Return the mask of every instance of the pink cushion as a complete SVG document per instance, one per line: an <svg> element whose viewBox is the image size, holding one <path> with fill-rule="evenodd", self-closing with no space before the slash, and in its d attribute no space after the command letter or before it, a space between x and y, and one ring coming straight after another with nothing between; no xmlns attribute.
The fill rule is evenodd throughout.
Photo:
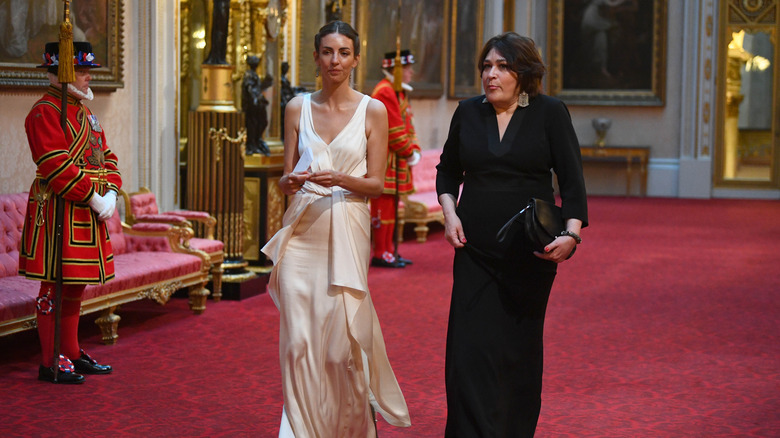
<svg viewBox="0 0 780 438"><path fill-rule="evenodd" d="M187 254L163 252L131 252L115 258L116 278L102 285L89 285L85 291L84 300L140 286L145 286L195 272L199 272L203 263L199 257Z"/></svg>
<svg viewBox="0 0 780 438"><path fill-rule="evenodd" d="M108 229L113 251L115 257L124 253L127 251L126 246L126 241L122 226L122 225L118 210L117 210L113 216L107 221Z"/></svg>
<svg viewBox="0 0 780 438"><path fill-rule="evenodd" d="M152 192L148 193L137 194L130 196L130 210L134 216L137 216L145 214L157 214L159 213L156 201L156 197Z"/></svg>
<svg viewBox="0 0 780 438"><path fill-rule="evenodd" d="M177 210L170 212L166 212L160 213L156 200L156 196L150 192L148 193L135 194L130 197L130 210L137 220L154 221L158 221L162 222L163 218L157 215L170 215L187 218L194 218L207 219L211 214L201 211ZM183 219L175 219L180 222Z"/></svg>
<svg viewBox="0 0 780 438"><path fill-rule="evenodd" d="M28 197L27 193L17 193L13 194L6 194L0 195L0 278L17 275L18 271L18 265L20 242L26 211L28 201Z"/></svg>
<svg viewBox="0 0 780 438"><path fill-rule="evenodd" d="M127 234L128 252L172 252L168 237L146 236ZM132 226L132 230L143 232L157 232L172 230L172 225L161 223L137 223Z"/></svg>
<svg viewBox="0 0 780 438"><path fill-rule="evenodd" d="M15 275L2 278L0 278L0 322L36 314L36 299L40 289L40 282L27 279L21 276Z"/></svg>
<svg viewBox="0 0 780 438"><path fill-rule="evenodd" d="M171 250L169 241L167 237L157 237L135 236L127 236L128 246L128 253L141 252L164 252L162 253L172 252Z"/></svg>
<svg viewBox="0 0 780 438"><path fill-rule="evenodd" d="M145 232L155 232L166 231L172 228L172 225L164 223L135 223L131 228L136 231Z"/></svg>
<svg viewBox="0 0 780 438"><path fill-rule="evenodd" d="M161 214L146 214L136 215L135 217L137 221L149 222L168 223L178 223L186 221L188 219L183 215L163 213Z"/></svg>
<svg viewBox="0 0 780 438"><path fill-rule="evenodd" d="M178 210L176 210L164 214L170 214L175 215L182 216L188 219L207 219L211 216L209 213L202 211Z"/></svg>
<svg viewBox="0 0 780 438"><path fill-rule="evenodd" d="M189 242L190 247L200 250L210 254L216 253L224 250L224 244L221 240L216 240L200 238L192 238Z"/></svg>
<svg viewBox="0 0 780 438"><path fill-rule="evenodd" d="M416 192L435 192L436 188L436 175L437 171L435 166L439 163L440 159L441 150L435 149L430 150L421 151L421 158L419 163L412 167L413 182Z"/></svg>
<svg viewBox="0 0 780 438"><path fill-rule="evenodd" d="M436 191L432 192L418 192L408 196L408 200L419 202L427 206L429 212L438 212L442 211L441 205L439 204L437 194L436 196Z"/></svg>

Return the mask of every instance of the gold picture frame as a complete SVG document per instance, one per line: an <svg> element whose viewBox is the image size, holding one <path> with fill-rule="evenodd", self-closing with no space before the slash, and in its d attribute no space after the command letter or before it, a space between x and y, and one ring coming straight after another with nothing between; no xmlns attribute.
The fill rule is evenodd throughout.
<svg viewBox="0 0 780 438"><path fill-rule="evenodd" d="M59 37L59 26L63 16L63 2L57 2L56 12L46 3L36 2L29 0L25 3L16 3L8 7L21 8L28 18L24 23L0 23L0 27L18 26L11 35L18 35L13 44L4 41L0 46L0 88L35 88L49 86L45 69L35 67L41 64L45 43L57 41ZM102 67L92 69L90 87L97 90L113 90L123 87L123 40L122 29L124 9L124 0L96 0L92 1L72 0L70 3L71 19L74 29L74 40L78 41L87 40L92 44L97 63ZM41 9L29 11L36 6Z"/></svg>
<svg viewBox="0 0 780 438"><path fill-rule="evenodd" d="M437 98L444 94L447 29L447 20L450 0L402 0L401 9L401 48L410 50L415 58L413 86L413 97ZM396 0L379 2L368 0L359 0L357 4L357 30L361 38L361 60L356 72L357 76L356 83L357 89L365 93L371 93L374 87L383 77L381 65L385 53L395 50L398 16L398 4Z"/></svg>
<svg viewBox="0 0 780 438"><path fill-rule="evenodd" d="M549 93L572 105L647 106L664 106L665 100L666 50L668 0L627 0L616 4L594 1L550 0L548 14L548 73L547 80Z"/></svg>
<svg viewBox="0 0 780 438"><path fill-rule="evenodd" d="M315 90L317 81L313 57L314 47L314 38L321 27L327 24L329 10L341 6L342 21L351 23L352 0L296 0L298 22L296 27L298 34L298 46L297 69L298 85L309 90Z"/></svg>
<svg viewBox="0 0 780 438"><path fill-rule="evenodd" d="M481 94L482 90L479 70L477 64L483 41L484 5L484 0L452 0L453 6L450 29L451 35L448 98L467 98Z"/></svg>

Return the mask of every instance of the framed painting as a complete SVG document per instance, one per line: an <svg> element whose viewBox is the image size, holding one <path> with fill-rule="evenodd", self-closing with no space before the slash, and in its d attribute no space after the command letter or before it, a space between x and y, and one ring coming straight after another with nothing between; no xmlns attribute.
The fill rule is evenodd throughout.
<svg viewBox="0 0 780 438"><path fill-rule="evenodd" d="M446 52L446 30L449 0L401 0L400 17L401 48L410 50L415 58L413 86L413 96L434 98L442 96L444 92L444 69ZM361 60L357 70L357 87L360 91L370 94L374 87L384 76L381 66L385 53L396 50L396 36L398 27L399 11L397 0L359 0L357 5L358 25L357 30L361 37Z"/></svg>
<svg viewBox="0 0 780 438"><path fill-rule="evenodd" d="M298 33L297 58L297 67L298 85L313 91L316 87L317 79L315 75L315 67L313 59L314 45L314 37L322 26L340 16L342 21L351 23L352 0L296 0L298 22L296 28Z"/></svg>
<svg viewBox="0 0 780 438"><path fill-rule="evenodd" d="M481 86L480 73L477 67L478 56L482 48L483 36L484 8L484 0L453 0L453 10L451 16L451 36L448 98L466 98L481 94Z"/></svg>
<svg viewBox="0 0 780 438"><path fill-rule="evenodd" d="M33 0L21 1L3 2L0 18L0 63L0 88L27 88L44 87L49 84L45 69L35 68L41 64L45 43L58 41L60 24L63 16L63 1L45 2ZM123 41L122 28L124 7L123 0L71 0L70 5L71 19L75 41L89 41L92 45L97 61L102 67L90 70L92 74L91 87L97 90L112 90L123 87Z"/></svg>
<svg viewBox="0 0 780 438"><path fill-rule="evenodd" d="M655 106L664 106L665 96L667 12L667 0L550 0L548 15L548 92L572 105Z"/></svg>

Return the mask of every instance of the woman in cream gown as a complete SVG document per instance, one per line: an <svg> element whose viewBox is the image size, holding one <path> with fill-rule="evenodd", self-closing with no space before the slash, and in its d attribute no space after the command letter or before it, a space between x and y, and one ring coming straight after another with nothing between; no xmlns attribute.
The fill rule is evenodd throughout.
<svg viewBox="0 0 780 438"><path fill-rule="evenodd" d="M370 251L370 214L366 199L381 195L386 162L388 125L386 110L381 103L352 89L349 83L350 74L358 63L360 46L357 34L348 24L336 21L325 25L316 36L314 58L322 78L322 89L312 94L293 98L286 107L284 174L278 183L282 191L291 197L282 228L262 250L275 263L269 282L269 292L280 311L280 358L284 399L280 437L376 437L372 410L380 413L391 425L410 426L408 409L389 362L377 316L367 286Z"/></svg>

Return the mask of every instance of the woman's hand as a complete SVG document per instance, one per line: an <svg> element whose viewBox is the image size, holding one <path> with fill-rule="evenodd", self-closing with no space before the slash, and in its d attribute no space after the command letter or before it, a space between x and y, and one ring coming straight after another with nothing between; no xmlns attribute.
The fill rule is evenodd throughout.
<svg viewBox="0 0 780 438"><path fill-rule="evenodd" d="M311 173L308 178L308 180L319 185L323 187L327 187L340 186L343 179L344 174L333 170L323 170L317 172Z"/></svg>
<svg viewBox="0 0 780 438"><path fill-rule="evenodd" d="M534 253L537 257L557 263L560 263L566 260L572 252L577 244L574 238L569 236L559 236L552 242L545 247L545 253L535 251Z"/></svg>
<svg viewBox="0 0 780 438"><path fill-rule="evenodd" d="M280 188L285 195L293 195L298 192L306 181L312 175L307 171L303 172L297 173L291 173L284 175L280 179L278 184Z"/></svg>
<svg viewBox="0 0 780 438"><path fill-rule="evenodd" d="M456 210L456 198L451 194L444 193L440 195L438 199L444 215L445 235L446 240L455 248L462 248L466 242L466 240L461 221L457 215Z"/></svg>
<svg viewBox="0 0 780 438"><path fill-rule="evenodd" d="M465 235L463 231L462 224L459 218L456 214L445 216L445 239L455 248L462 248L466 242Z"/></svg>

